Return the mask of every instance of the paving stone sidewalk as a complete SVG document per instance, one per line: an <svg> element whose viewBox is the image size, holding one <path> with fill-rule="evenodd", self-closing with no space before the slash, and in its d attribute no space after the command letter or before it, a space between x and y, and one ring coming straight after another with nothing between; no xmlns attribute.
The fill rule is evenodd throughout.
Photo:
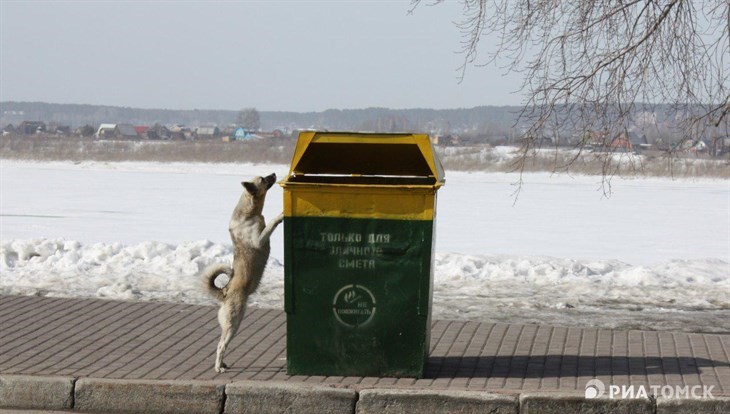
<svg viewBox="0 0 730 414"><path fill-rule="evenodd" d="M331 385L356 389L385 387L389 388L492 391L584 391L587 382L595 378L612 385L676 386L712 386L714 396L730 396L730 335L572 328L547 326L437 320L433 322L430 357L425 379L400 378L287 376L286 372L285 315L282 310L250 309L225 359L232 369L223 374L216 374L212 367L219 331L215 307L156 302L128 302L91 299L71 299L18 296L0 296L0 374L19 374L41 376L63 376L120 379L179 380L250 380Z"/></svg>

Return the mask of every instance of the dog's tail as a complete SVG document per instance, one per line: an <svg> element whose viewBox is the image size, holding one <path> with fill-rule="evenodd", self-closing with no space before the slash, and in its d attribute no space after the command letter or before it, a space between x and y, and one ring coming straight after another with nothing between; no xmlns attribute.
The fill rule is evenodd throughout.
<svg viewBox="0 0 730 414"><path fill-rule="evenodd" d="M229 278L233 278L233 270L230 266L220 263L209 266L202 272L202 280L204 288L215 298L220 301L225 300L225 288L220 288L215 285L214 280L221 274L226 274Z"/></svg>

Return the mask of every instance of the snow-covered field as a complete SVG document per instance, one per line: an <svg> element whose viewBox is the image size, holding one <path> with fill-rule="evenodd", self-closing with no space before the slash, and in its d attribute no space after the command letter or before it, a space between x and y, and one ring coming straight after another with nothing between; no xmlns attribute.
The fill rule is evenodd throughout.
<svg viewBox="0 0 730 414"><path fill-rule="evenodd" d="M603 196L600 177L528 174L516 204L513 195L518 177L512 174L447 172L447 185L439 192L434 293L434 317L610 327L730 332L730 182L725 180L613 179L611 198ZM288 168L282 165L114 163L33 163L2 160L0 167L0 293L97 297L133 300L161 300L214 304L198 287L197 273L210 263L232 260L227 223L241 190L240 181L254 175L273 172L283 178ZM272 238L272 255L265 279L253 302L260 306L281 308L283 292L283 251L281 230ZM264 213L270 218L282 210L282 189L274 186Z"/></svg>

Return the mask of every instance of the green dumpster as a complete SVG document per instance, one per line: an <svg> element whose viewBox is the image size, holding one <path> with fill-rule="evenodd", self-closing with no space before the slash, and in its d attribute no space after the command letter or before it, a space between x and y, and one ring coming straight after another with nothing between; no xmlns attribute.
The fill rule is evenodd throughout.
<svg viewBox="0 0 730 414"><path fill-rule="evenodd" d="M444 184L444 172L427 135L320 132L303 132L299 136L288 177L280 183L284 189L285 305L287 316L287 372L294 375L423 377L429 347L433 276L434 226L437 190Z"/></svg>

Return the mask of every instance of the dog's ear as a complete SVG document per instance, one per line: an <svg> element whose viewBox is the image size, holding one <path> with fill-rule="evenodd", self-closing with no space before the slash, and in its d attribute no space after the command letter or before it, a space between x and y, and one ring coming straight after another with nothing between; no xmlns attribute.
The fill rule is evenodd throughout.
<svg viewBox="0 0 730 414"><path fill-rule="evenodd" d="M253 196L255 196L257 193L257 189L256 185L250 182L242 182L243 187Z"/></svg>

